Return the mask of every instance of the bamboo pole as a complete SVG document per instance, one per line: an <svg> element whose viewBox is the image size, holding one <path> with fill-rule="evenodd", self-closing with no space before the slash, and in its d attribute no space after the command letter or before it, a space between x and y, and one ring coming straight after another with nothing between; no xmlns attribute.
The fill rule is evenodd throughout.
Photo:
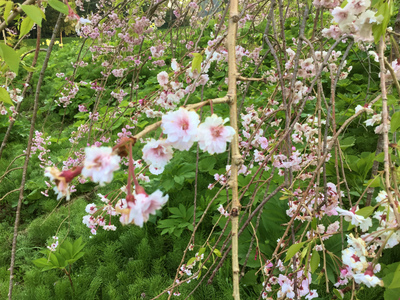
<svg viewBox="0 0 400 300"><path fill-rule="evenodd" d="M231 0L230 4L229 23L227 39L228 59L228 91L227 95L230 100L230 124L236 131L231 143L231 175L229 185L232 192L232 207L231 211L232 225L231 234L232 232L232 266L233 288L233 298L236 300L240 300L239 283L239 272L238 247L238 238L239 216L240 206L238 194L238 184L237 179L239 166L242 162L242 158L239 152L238 141L237 110L237 90L236 81L238 76L236 66L236 46L237 24L239 20L238 7L238 0Z"/></svg>

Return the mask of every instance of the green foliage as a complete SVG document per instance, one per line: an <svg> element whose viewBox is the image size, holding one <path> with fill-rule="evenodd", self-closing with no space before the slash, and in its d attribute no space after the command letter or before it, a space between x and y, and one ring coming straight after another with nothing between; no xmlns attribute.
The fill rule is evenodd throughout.
<svg viewBox="0 0 400 300"><path fill-rule="evenodd" d="M53 8L58 11L66 15L68 15L68 6L62 2L57 0L48 0L48 4Z"/></svg>
<svg viewBox="0 0 400 300"><path fill-rule="evenodd" d="M305 242L301 242L301 243L294 244L289 247L286 254L285 262L291 259L294 255L298 253L303 246L304 246Z"/></svg>
<svg viewBox="0 0 400 300"><path fill-rule="evenodd" d="M58 269L64 270L67 266L71 267L71 265L79 259L85 254L82 250L85 245L86 244L82 244L82 239L81 237L72 243L67 240L63 242L58 246L54 252L48 249L46 249L41 253L45 254L45 257L38 259L34 260L33 263L44 271L57 268Z"/></svg>
<svg viewBox="0 0 400 300"><path fill-rule="evenodd" d="M374 2L372 5L374 7L378 10L376 14L377 19L381 18L379 24L374 23L372 28L373 32L374 40L376 44L378 43L381 37L385 35L387 27L390 21L391 16L395 13L394 8L394 2L396 1L391 1L379 0Z"/></svg>
<svg viewBox="0 0 400 300"><path fill-rule="evenodd" d="M201 70L201 63L203 59L203 56L201 54L197 53L191 53L193 56L192 67L192 71L197 70L200 74Z"/></svg>
<svg viewBox="0 0 400 300"><path fill-rule="evenodd" d="M1 87L0 88L0 100L4 103L11 105L13 105L13 104L10 97L9 93L7 92L5 88Z"/></svg>
<svg viewBox="0 0 400 300"><path fill-rule="evenodd" d="M5 62L10 69L11 70L17 74L18 74L20 58L16 51L7 45L0 43L0 56Z"/></svg>
<svg viewBox="0 0 400 300"><path fill-rule="evenodd" d="M20 299L72 299L72 293L69 281L60 270L71 268L76 299L141 299L154 297L173 281L188 239L193 230L193 192L196 183L197 194L196 221L200 218L217 191L206 188L216 173L225 175L228 153L211 156L193 148L188 151L177 153L160 176L151 178L151 182L143 184L148 192L160 189L169 193L170 199L166 207L150 218L143 228L119 226L118 232L106 232L99 230L97 235L89 238L88 229L81 223L85 206L93 200L96 191L92 183L79 184L77 195L86 195L67 203L61 202L59 209L51 190L48 198L40 194L46 187L37 157L32 157L24 192L21 230L18 240L15 298ZM115 133L131 122L131 115L137 113L135 133L152 122L134 108L127 112L129 105L141 99L145 102L153 100L148 96L159 90L156 77L160 69L146 68L120 79L110 76L102 93L107 97L102 97L88 85L79 84L79 93L67 109L54 103L65 88L69 88L67 80L54 76L62 70L69 79L74 74L76 83L81 80L94 83L103 80L101 63L110 60L110 54L99 55L93 60L88 47L77 39L56 49L52 54L40 93L39 122L36 127L42 128L51 135L49 148L53 162L60 165L77 149L86 146L86 139L71 150L70 138L79 127L87 122L89 112L77 112L78 105L83 103L90 112L97 104L102 121L101 130L105 128ZM265 206L260 216L257 237L247 258L253 231L249 225L240 236L239 253L240 265L246 264L242 281L242 299L257 299L262 289L263 274L257 271L265 261L253 257L270 257L290 218L286 214L287 202L294 194L282 192L283 197L273 197ZM340 170L344 170L347 182L351 187L351 194L359 197L366 186L379 187L381 183L378 176L370 180L373 162L381 160L375 154L377 139L372 130L362 125L367 116L363 116L349 126L339 139L342 160L338 162ZM354 68L349 77L338 82L336 100L336 120L339 127L354 113L354 107L363 103L379 90L379 81L376 64L371 64L373 71L364 77L367 54L353 48L348 59ZM326 272L331 285L335 282L338 274L337 257L341 256L342 238L336 234L324 243L330 251L325 260L314 248L315 242L293 244L286 251L286 262L298 254L303 262L310 257L308 264L314 286L323 286L325 274L319 264L326 263ZM21 153L26 144L33 96L31 92L23 103L21 112L0 165L3 172L16 153ZM219 234L228 221L216 211L218 204L226 204L231 195L224 189L215 200L196 235L196 250L207 255L210 248L203 245L211 229L215 227L215 234ZM188 299L226 299L230 297L232 288L229 257L210 285L203 285ZM0 231L0 266L8 265L11 245L13 217L18 198L14 193L2 203ZM187 103L192 103L225 95L226 89L225 79L227 68L225 64L218 65L213 62L209 74L216 86L193 92ZM246 105L264 106L271 94L278 98L282 96L276 84L266 85L262 82L253 82L244 100ZM253 209L270 192L285 181L283 177L274 176L268 191L251 186L244 192L241 205ZM385 299L392 299L397 291L398 267L391 263L399 258L388 258L388 264L382 272L385 284ZM264 44L261 55L268 53L263 39L267 19L255 24L255 34L242 36L242 41L249 51ZM67 222L60 227L58 234L66 239L55 252L39 251L66 218ZM7 175L0 186L0 195L17 188L22 173L18 170ZM288 47L292 38L298 38L299 19L289 14L284 28ZM121 89L128 93L132 92L130 85L137 74L140 87L134 96L130 94L120 103L107 95ZM36 10L29 8L24 9L28 16L23 21L21 28L30 28L33 22L42 22ZM199 42L199 48L205 48L218 23L212 19ZM6 294L8 286L8 270L0 267L0 294ZM335 183L337 178L335 161L331 159L326 166L326 178ZM117 190L121 184L126 184L126 174L116 174L109 188ZM68 15L68 7L58 0L49 0L48 5ZM78 53L82 53L81 60L91 66L75 69L70 64ZM274 66L274 59L270 53L258 72L262 74ZM193 53L192 71L200 69L203 57L200 53ZM394 134L400 127L398 111L393 113L390 132ZM309 101L306 105L300 122L315 111L315 102ZM321 80L326 98L330 96L330 78L328 74ZM180 287L181 294L189 293L199 282L194 279L190 284ZM331 220L313 218L311 226L315 231L319 224L328 224ZM228 106L218 106L213 109L218 115L228 116ZM250 182L250 176L239 175L239 187L246 187ZM370 206L357 211L358 215L370 216L375 208ZM359 299L368 299L374 292L363 289L358 292ZM240 69L242 76L253 76L254 66ZM0 141L9 123L0 119ZM306 25L306 37L311 38L313 24L311 19ZM319 287L320 299L330 299L333 294L326 294L323 287ZM177 55L186 53L188 49L178 43L175 50ZM221 241L212 254L212 261L220 257ZM121 109L121 118L115 121L113 108ZM128 66L124 53L119 59L122 68ZM135 149L135 157L141 157L141 142ZM209 107L202 107L203 118L211 113ZM142 48L152 47L152 41L143 40ZM0 96L4 102L13 103L2 96L6 90L0 87ZM267 180L271 174L265 171L258 180ZM9 67L18 67L14 60L5 60ZM187 255L186 264L194 263L195 257ZM19 79L23 79L29 69L20 70ZM280 132L270 129L264 135L271 136ZM38 81L39 71L33 74L33 84ZM26 66L30 65L33 55L27 55ZM385 31L384 22L374 33ZM303 230L300 223L296 221L293 227ZM392 105L397 104L397 99L388 97ZM251 59L244 57L242 64L247 65ZM56 269L51 272L41 272L34 264L42 270ZM284 112L279 112L276 118L284 118ZM151 136L158 137L162 132L158 130ZM19 58L19 53L10 52L14 58ZM339 45L337 49L344 51L346 45ZM250 31L250 25L246 24L243 31ZM190 57L183 61L190 67ZM239 100L244 91L239 88ZM38 63L44 60L41 52ZM345 206L349 201L343 196ZM240 214L245 220L249 215ZM85 256L81 250L85 244ZM322 115L329 113L323 108ZM229 236L226 231L222 240ZM167 66L171 59L165 58ZM47 256L38 258L42 252ZM382 294L384 289L375 289Z"/></svg>
<svg viewBox="0 0 400 300"><path fill-rule="evenodd" d="M26 13L29 18L39 26L42 26L42 19L45 17L43 12L37 7L33 5L20 5L21 9ZM25 35L21 33L20 36L21 36Z"/></svg>
<svg viewBox="0 0 400 300"><path fill-rule="evenodd" d="M163 229L161 235L168 233L171 234L173 233L176 237L180 237L184 229L189 229L187 230L194 231L193 222L194 206L192 206L187 209L183 204L179 204L179 207L171 207L167 209L171 212L171 214L168 219L158 220L158 228ZM196 211L196 218L198 219L202 215L202 211Z"/></svg>

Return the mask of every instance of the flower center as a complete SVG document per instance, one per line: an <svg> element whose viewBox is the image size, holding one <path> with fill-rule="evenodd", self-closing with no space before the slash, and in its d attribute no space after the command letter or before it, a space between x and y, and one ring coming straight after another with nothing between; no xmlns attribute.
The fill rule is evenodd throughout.
<svg viewBox="0 0 400 300"><path fill-rule="evenodd" d="M212 136L213 138L217 138L221 136L223 130L223 126L216 126L218 127L213 127L211 131Z"/></svg>
<svg viewBox="0 0 400 300"><path fill-rule="evenodd" d="M155 154L158 156L163 156L164 154L164 149L160 144L158 147L154 149Z"/></svg>
<svg viewBox="0 0 400 300"><path fill-rule="evenodd" d="M353 254L351 257L355 262L359 262L360 260L360 259L357 255Z"/></svg>
<svg viewBox="0 0 400 300"><path fill-rule="evenodd" d="M187 120L183 120L182 122L181 129L183 130L187 130L189 128L189 124Z"/></svg>

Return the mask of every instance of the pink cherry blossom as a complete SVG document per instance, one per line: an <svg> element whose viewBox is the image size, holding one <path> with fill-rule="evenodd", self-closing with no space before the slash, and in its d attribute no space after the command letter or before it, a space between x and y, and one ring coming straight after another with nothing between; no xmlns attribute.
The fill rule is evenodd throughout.
<svg viewBox="0 0 400 300"><path fill-rule="evenodd" d="M165 71L160 72L157 76L157 79L160 85L163 86L167 85L167 84L169 80L168 73Z"/></svg>
<svg viewBox="0 0 400 300"><path fill-rule="evenodd" d="M171 62L171 68L175 71L177 71L179 68L180 67L179 64L178 64L176 59L172 59Z"/></svg>
<svg viewBox="0 0 400 300"><path fill-rule="evenodd" d="M143 211L143 214L150 215L148 214L152 214L154 215L156 210L160 209L164 204L168 201L169 197L168 195L163 196L162 192L159 190L158 190L153 193L149 195L148 195L147 199L150 204L147 208L147 210Z"/></svg>
<svg viewBox="0 0 400 300"><path fill-rule="evenodd" d="M90 148L85 148L85 152L86 156L84 163L84 167L82 170L82 175L86 177L90 177L93 182L98 182L101 186L112 181L113 177L113 172L120 168L119 164L120 160L119 156L113 153L112 147L92 147Z"/></svg>
<svg viewBox="0 0 400 300"><path fill-rule="evenodd" d="M235 134L235 130L230 126L224 126L224 120L220 117L214 114L210 117L207 117L204 123L200 124L198 131L199 148L211 154L218 153L222 153L226 151L226 142L230 142Z"/></svg>
<svg viewBox="0 0 400 300"><path fill-rule="evenodd" d="M90 203L92 204L88 204L85 209L85 211L91 215L92 215L97 211L97 207L96 207L95 203Z"/></svg>
<svg viewBox="0 0 400 300"><path fill-rule="evenodd" d="M259 137L258 140L259 145L260 143L261 148L265 150L268 146L269 145L268 140L264 137Z"/></svg>
<svg viewBox="0 0 400 300"><path fill-rule="evenodd" d="M124 75L124 71L127 69L114 69L113 71L112 69L112 74L116 77L123 77Z"/></svg>
<svg viewBox="0 0 400 300"><path fill-rule="evenodd" d="M116 207L117 211L122 213L120 218L120 222L125 225L128 224L134 224L140 227L143 227L144 222L147 222L150 214L155 214L157 210L161 208L168 200L168 195L163 196L161 191L158 190L150 195L148 195L144 192L142 193L131 195L133 201L127 201L127 207L119 209L121 208Z"/></svg>
<svg viewBox="0 0 400 300"><path fill-rule="evenodd" d="M371 5L371 1L369 0L349 0L347 5L344 7L348 9L350 13L355 14L359 14L363 12Z"/></svg>
<svg viewBox="0 0 400 300"><path fill-rule="evenodd" d="M173 155L173 151L171 146L169 142L165 140L157 140L151 139L143 148L143 159L146 163L150 165L150 169L149 169L151 173L157 175L163 172L165 166L171 159Z"/></svg>
<svg viewBox="0 0 400 300"><path fill-rule="evenodd" d="M150 195L145 194L141 194L135 195L136 201L136 206L140 211L141 216L138 215L138 213L133 214L133 218L135 219L135 224L141 227L143 226L143 222L147 222L149 218L150 214L156 215L156 210L161 208L168 200L168 195L163 196L161 191L158 190Z"/></svg>
<svg viewBox="0 0 400 300"><path fill-rule="evenodd" d="M170 112L162 117L162 126L164 134L168 135L167 139L171 144L175 148L179 150L189 150L197 138L197 128L200 122L199 117L197 113L193 111L189 111L180 107L178 111Z"/></svg>
<svg viewBox="0 0 400 300"><path fill-rule="evenodd" d="M334 18L334 20L339 26L342 30L348 25L354 21L356 17L347 9L345 8L337 7L333 9L331 13Z"/></svg>

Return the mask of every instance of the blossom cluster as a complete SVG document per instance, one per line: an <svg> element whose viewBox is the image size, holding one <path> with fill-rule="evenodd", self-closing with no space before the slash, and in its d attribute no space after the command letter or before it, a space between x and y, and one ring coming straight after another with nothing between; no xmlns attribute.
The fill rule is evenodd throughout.
<svg viewBox="0 0 400 300"><path fill-rule="evenodd" d="M47 168L45 170L45 176L49 177L56 185L54 188L58 200L65 196L69 200L71 194L69 183L77 176L82 174L83 176L91 178L92 181L103 185L112 181L113 177L113 172L119 169L120 157L114 153L111 148L105 147L93 147L84 149L86 155L82 166L77 167L68 170L60 171L55 167Z"/></svg>
<svg viewBox="0 0 400 300"><path fill-rule="evenodd" d="M376 12L368 9L371 5L371 0L349 0L343 8L339 6L335 7L331 12L334 19L333 20L334 25L331 25L329 29L323 29L322 32L323 36L330 38L336 39L345 33L353 35L356 41L372 42L373 40L372 28L374 24L380 24L383 20L383 15L376 16Z"/></svg>
<svg viewBox="0 0 400 300"><path fill-rule="evenodd" d="M311 278L311 272L304 272L304 270L294 271L287 275L279 274L278 277L270 274L273 266L272 262L268 261L263 268L263 272L265 276L270 276L269 282L263 282L264 291L261 295L263 299L269 299L269 293L273 291L273 285L279 285L279 289L276 296L280 299L283 298L294 299L296 294L295 293L295 287L297 287L297 295L309 300L318 297L318 294L316 290L310 290ZM280 259L277 264L280 271L284 271L285 267ZM295 269L292 265L291 269Z"/></svg>
<svg viewBox="0 0 400 300"><path fill-rule="evenodd" d="M157 140L151 139L147 143L143 148L143 159L149 166L150 173L159 174L163 172L165 166L171 159L173 155L173 148L183 151L191 148L196 140L201 150L206 151L211 154L226 152L226 143L231 141L236 131L230 126L223 126L226 121L214 114L206 118L205 122L200 124L200 120L198 114L193 111L189 111L184 108L179 108L179 110L173 112L169 112L162 117L162 122L161 126L165 135L167 135L166 139Z"/></svg>
<svg viewBox="0 0 400 300"><path fill-rule="evenodd" d="M359 284L364 283L368 287L373 287L377 285L383 286L383 281L376 276L374 274L380 271L380 265L378 264L374 266L366 260L369 255L367 250L365 241L361 238L356 238L351 234L347 236L348 247L342 251L342 259L344 266L340 272L340 280L334 285L338 286L343 285L348 283L348 279L354 279L355 282Z"/></svg>
<svg viewBox="0 0 400 300"><path fill-rule="evenodd" d="M51 161L47 159L47 156L50 151L50 150L46 148L46 146L51 145L50 138L51 140L51 136L46 137L48 138L43 138L43 133L38 131L35 131L35 137L32 138L32 144L31 148L30 157L34 155L39 151L38 157L40 161L40 167L43 168L47 166L53 165Z"/></svg>

